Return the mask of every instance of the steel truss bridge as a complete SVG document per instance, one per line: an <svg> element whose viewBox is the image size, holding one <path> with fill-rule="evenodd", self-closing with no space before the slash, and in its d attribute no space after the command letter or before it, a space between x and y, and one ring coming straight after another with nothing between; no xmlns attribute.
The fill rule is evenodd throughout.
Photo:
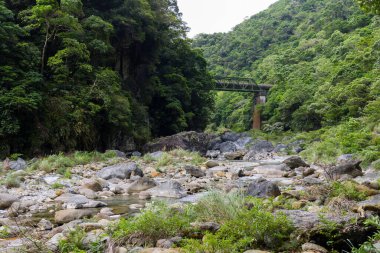
<svg viewBox="0 0 380 253"><path fill-rule="evenodd" d="M265 103L267 94L272 87L272 85L266 84L258 84L251 78L226 77L219 77L214 77L215 82L212 85L208 90L224 91L241 92L246 92L253 93L254 104L252 120L253 119L252 129L261 129L261 113L257 106L257 105Z"/></svg>
<svg viewBox="0 0 380 253"><path fill-rule="evenodd" d="M272 85L266 84L258 84L251 78L226 77L215 77L215 82L211 88L210 86L210 90L224 91L228 91L243 92L255 93L259 95L266 95L271 87L272 87Z"/></svg>

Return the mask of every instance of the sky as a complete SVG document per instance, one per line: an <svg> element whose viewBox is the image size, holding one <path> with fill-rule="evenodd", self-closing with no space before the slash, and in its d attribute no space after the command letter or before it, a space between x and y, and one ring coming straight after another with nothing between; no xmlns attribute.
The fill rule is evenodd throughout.
<svg viewBox="0 0 380 253"><path fill-rule="evenodd" d="M228 32L235 26L240 23L246 18L251 16L265 9L278 0L177 0L180 10L183 14L183 19L191 29L189 33L189 37L194 37L196 34L203 33Z"/></svg>

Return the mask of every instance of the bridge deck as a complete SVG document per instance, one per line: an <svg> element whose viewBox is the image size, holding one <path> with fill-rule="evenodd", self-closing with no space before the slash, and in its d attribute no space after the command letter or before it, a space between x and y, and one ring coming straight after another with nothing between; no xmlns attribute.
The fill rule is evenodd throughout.
<svg viewBox="0 0 380 253"><path fill-rule="evenodd" d="M268 91L272 86L267 84L256 84L256 82L252 79L248 78L222 77L216 77L215 79L216 81L214 87L210 90L225 91L248 92L253 93L267 93Z"/></svg>

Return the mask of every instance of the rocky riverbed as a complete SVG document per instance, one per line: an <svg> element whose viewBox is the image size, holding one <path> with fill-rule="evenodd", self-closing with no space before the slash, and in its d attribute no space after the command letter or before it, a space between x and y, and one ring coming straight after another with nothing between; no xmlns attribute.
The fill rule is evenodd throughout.
<svg viewBox="0 0 380 253"><path fill-rule="evenodd" d="M339 224L339 229L334 246L339 249L347 249L346 239L350 239L352 243L362 243L375 231L362 225L365 218L380 213L379 172L370 168L363 170L358 162L349 155L340 157L335 166L322 166L308 163L295 154L302 150L299 143L273 145L269 141L254 139L246 134L238 134L229 132L219 136L189 132L156 140L145 147L145 156L135 151L129 159L123 152L117 152L118 157L102 162L97 162L71 167L69 175L64 176L55 171L49 172L42 170L28 170L27 163L20 160L6 162L7 170L2 173L1 180L5 179L11 173L22 179L18 186L0 185L0 252L15 252L20 249L37 247L35 241L41 242L52 252L57 251L58 243L72 229L79 226L85 230L87 234L84 240L88 243L99 239L101 234L121 218L137 214L147 203L157 200L165 200L174 205L189 202L196 202L209 191L216 189L224 192L241 191L248 196L274 199L282 204L280 208L297 229L297 238L303 245L299 248L299 252L328 252L327 239L321 228L327 224ZM170 248L174 244L161 241L156 242L157 248L129 248L108 246L107 252L181 252ZM348 182L353 191L354 198L350 199L345 193L334 194L331 186L335 181L342 185ZM203 157L183 150L199 152ZM107 237L103 235L102 240L107 241ZM171 238L160 238L167 241Z"/></svg>

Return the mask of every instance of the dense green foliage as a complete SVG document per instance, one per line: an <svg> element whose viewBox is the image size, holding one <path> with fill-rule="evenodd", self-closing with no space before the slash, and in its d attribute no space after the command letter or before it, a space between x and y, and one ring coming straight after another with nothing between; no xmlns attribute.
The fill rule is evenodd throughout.
<svg viewBox="0 0 380 253"><path fill-rule="evenodd" d="M118 0L108 1L86 0L42 0L32 1L0 0L0 7L0 151L1 156L11 153L22 153L33 154L80 149L99 149L114 148L127 149L127 145L133 138L138 144L151 137L170 134L189 129L201 130L206 126L208 113L213 101L209 93L201 89L212 80L206 70L206 64L199 51L192 49L189 41L185 36L186 28L183 23L175 0Z"/></svg>
<svg viewBox="0 0 380 253"><path fill-rule="evenodd" d="M189 204L179 208L170 207L167 203L159 202L153 203L145 209L137 216L122 220L109 230L115 244L122 245L137 243L151 246L159 239L181 235L183 238L179 246L183 247L184 252L216 252L227 253L243 252L246 250L259 247L274 249L284 249L294 229L287 217L279 213L273 215L270 211L273 207L271 201L264 201L260 199L250 198L246 198L242 194L234 193L211 192L209 195L204 196L198 204ZM205 221L215 217L212 221L217 221L221 226L217 232L213 233L199 230L194 222ZM208 201L209 205L205 205Z"/></svg>
<svg viewBox="0 0 380 253"><path fill-rule="evenodd" d="M380 1L378 0L357 0L357 1L363 8L364 9L368 11L376 13L380 13Z"/></svg>
<svg viewBox="0 0 380 253"><path fill-rule="evenodd" d="M374 153L380 154L378 146L380 114L380 78L380 17L362 11L354 0L307 0L301 1L279 0L267 10L256 15L245 21L226 34L198 35L193 46L202 48L213 72L218 75L245 76L252 76L260 83L268 83L274 85L262 110L268 125L282 123L284 130L301 131L309 131L323 128L323 134L333 138L328 150L339 149L334 153L347 152L361 152L364 147L371 146ZM213 127L223 126L237 130L248 130L251 124L252 94L222 93L217 96ZM328 145L323 143L323 147Z"/></svg>

